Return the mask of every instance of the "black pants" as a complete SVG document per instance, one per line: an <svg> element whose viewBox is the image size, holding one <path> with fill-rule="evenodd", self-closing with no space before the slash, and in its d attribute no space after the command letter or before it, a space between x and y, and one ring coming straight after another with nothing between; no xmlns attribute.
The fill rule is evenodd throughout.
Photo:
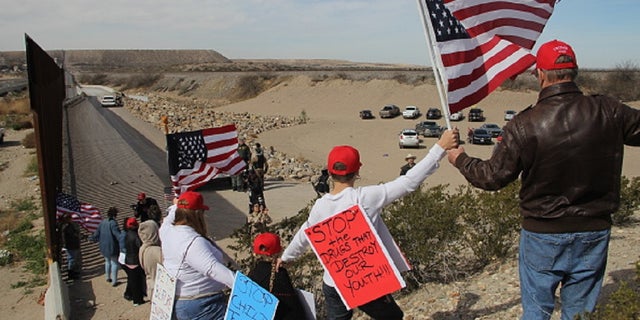
<svg viewBox="0 0 640 320"><path fill-rule="evenodd" d="M397 304L391 295L386 295L358 307L358 308L374 319L387 320L402 320L403 316L403 312ZM325 300L325 304L327 311L327 319L336 320L347 320L352 318L353 314L353 310L347 310L335 288L323 283L323 292Z"/></svg>
<svg viewBox="0 0 640 320"><path fill-rule="evenodd" d="M122 265L122 269L124 270L127 275L127 285L125 291L124 296L130 298L134 304L143 304L146 284L146 277L143 269L139 265L132 269L126 266L127 265Z"/></svg>

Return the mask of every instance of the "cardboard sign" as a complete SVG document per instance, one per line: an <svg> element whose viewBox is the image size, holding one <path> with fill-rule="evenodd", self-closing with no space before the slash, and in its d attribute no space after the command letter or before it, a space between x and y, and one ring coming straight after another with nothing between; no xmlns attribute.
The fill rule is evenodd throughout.
<svg viewBox="0 0 640 320"><path fill-rule="evenodd" d="M306 229L305 233L314 251L325 269L330 275L335 283L336 288L347 308L352 309L367 303L380 297L404 288L405 283L370 221L368 217L359 206L356 205L346 210L336 214Z"/></svg>
<svg viewBox="0 0 640 320"><path fill-rule="evenodd" d="M279 302L275 296L243 274L237 270L234 283L224 319L227 320L266 320L275 318L276 309Z"/></svg>
<svg viewBox="0 0 640 320"><path fill-rule="evenodd" d="M174 304L176 285L176 281L170 276L165 268L161 264L157 264L157 267L155 283L151 304L150 320L171 320L172 312Z"/></svg>

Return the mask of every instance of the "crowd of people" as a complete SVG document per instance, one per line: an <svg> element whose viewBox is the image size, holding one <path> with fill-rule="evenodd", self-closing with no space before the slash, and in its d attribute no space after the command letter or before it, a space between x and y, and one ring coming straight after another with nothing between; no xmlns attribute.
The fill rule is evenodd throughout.
<svg viewBox="0 0 640 320"><path fill-rule="evenodd" d="M254 254L260 258L249 274L252 279L277 297L279 301L275 319L304 319L301 300L295 295L286 266L307 252L311 244L305 230L356 205L360 207L389 253L390 261L402 272L409 268L381 216L382 209L392 202L420 188L423 182L439 168L441 160L446 157L472 185L485 190L498 190L517 179L521 180L520 200L521 228L519 252L519 270L523 319L550 319L556 305L555 292L559 287L562 319L572 319L581 313L594 311L604 276L611 228L611 216L620 204L620 180L623 146L640 146L640 111L602 95L584 95L574 82L578 72L577 60L572 48L564 42L553 40L542 45L537 54L535 71L541 89L537 102L514 117L504 128L502 141L487 160L471 157L459 144L458 129L446 130L421 160L409 153L399 176L391 181L376 185L356 186L362 165L359 150L347 145L336 146L328 153L325 183L307 218L286 248L282 247L280 237L268 227L272 221L264 199L264 176L268 168L261 145L255 144L254 154L244 141L239 142L238 152L249 165L246 171L233 179L233 190L249 192L249 222ZM150 297L155 273L154 266L159 262L176 281L176 297L173 312L176 319L223 319L228 300L225 292L234 285L235 274L229 267L229 258L209 235L203 214L209 209L198 192L189 191L181 194L168 209L163 219L144 193L139 194L135 217L125 219L123 232L116 221L118 209L112 206L91 239L98 242L105 261L105 279L115 287L118 283L117 269L123 268L127 274L125 297L137 305L144 302L144 296ZM351 319L353 314L342 299L329 272L325 271L323 278L324 304L328 319ZM357 307L374 319L403 319L404 312L389 293ZM63 219L61 228L68 257L69 277L77 276L80 259L76 230L67 217Z"/></svg>

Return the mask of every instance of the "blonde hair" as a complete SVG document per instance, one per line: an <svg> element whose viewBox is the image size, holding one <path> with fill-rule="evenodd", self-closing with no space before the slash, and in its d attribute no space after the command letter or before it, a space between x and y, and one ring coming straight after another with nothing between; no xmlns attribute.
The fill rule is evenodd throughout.
<svg viewBox="0 0 640 320"><path fill-rule="evenodd" d="M208 235L206 223L204 219L204 210L196 210L181 208L177 208L175 214L174 225L186 225L191 227L199 234L204 237L208 239Z"/></svg>

